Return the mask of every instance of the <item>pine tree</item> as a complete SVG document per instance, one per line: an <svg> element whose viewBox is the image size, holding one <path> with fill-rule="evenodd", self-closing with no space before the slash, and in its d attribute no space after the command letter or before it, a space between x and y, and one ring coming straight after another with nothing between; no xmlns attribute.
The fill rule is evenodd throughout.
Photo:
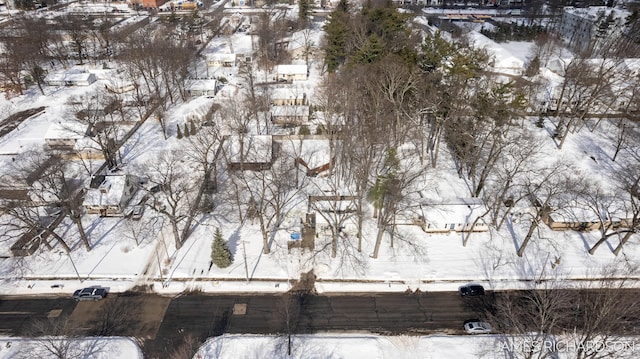
<svg viewBox="0 0 640 359"><path fill-rule="evenodd" d="M216 228L214 239L211 249L211 260L217 267L221 268L225 268L229 266L233 263L233 256L226 243L223 238L222 234L219 228Z"/></svg>
<svg viewBox="0 0 640 359"><path fill-rule="evenodd" d="M305 25L308 19L310 8L310 1L308 0L298 0L299 11L298 12L299 20Z"/></svg>
<svg viewBox="0 0 640 359"><path fill-rule="evenodd" d="M183 134L182 133L179 125L177 125L177 137L178 139L182 139L183 138Z"/></svg>
<svg viewBox="0 0 640 359"><path fill-rule="evenodd" d="M184 123L184 135L185 137L189 137L190 136L189 129L187 123Z"/></svg>
<svg viewBox="0 0 640 359"><path fill-rule="evenodd" d="M196 127L193 121L190 121L190 135L195 135L197 131Z"/></svg>

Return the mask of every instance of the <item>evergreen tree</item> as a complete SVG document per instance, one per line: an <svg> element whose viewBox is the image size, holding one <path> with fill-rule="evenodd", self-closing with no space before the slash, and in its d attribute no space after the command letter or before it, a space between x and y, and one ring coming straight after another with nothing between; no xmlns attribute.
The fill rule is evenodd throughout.
<svg viewBox="0 0 640 359"><path fill-rule="evenodd" d="M225 268L229 266L233 263L233 256L226 243L223 238L222 234L219 228L216 228L214 239L211 249L211 260L217 267L221 268Z"/></svg>
<svg viewBox="0 0 640 359"><path fill-rule="evenodd" d="M183 138L183 134L182 133L179 125L177 125L177 137L178 139L182 139Z"/></svg>
<svg viewBox="0 0 640 359"><path fill-rule="evenodd" d="M308 0L298 0L299 11L298 16L299 16L299 20L305 25L308 19L310 7L310 1Z"/></svg>
<svg viewBox="0 0 640 359"><path fill-rule="evenodd" d="M349 20L346 14L335 10L331 15L329 20L324 27L327 41L325 48L325 65L328 72L334 72L343 63L346 56L345 46L347 41L348 33L347 21Z"/></svg>
<svg viewBox="0 0 640 359"><path fill-rule="evenodd" d="M336 9L344 13L347 13L349 9L349 4L347 0L340 0L338 5Z"/></svg>
<svg viewBox="0 0 640 359"><path fill-rule="evenodd" d="M525 76L531 77L536 75L539 73L541 64L540 59L538 55L536 55L530 62L525 70Z"/></svg>
<svg viewBox="0 0 640 359"><path fill-rule="evenodd" d="M189 129L187 123L184 123L184 135L185 137L189 137L190 136Z"/></svg>
<svg viewBox="0 0 640 359"><path fill-rule="evenodd" d="M190 135L195 135L197 131L196 127L193 121L190 121Z"/></svg>

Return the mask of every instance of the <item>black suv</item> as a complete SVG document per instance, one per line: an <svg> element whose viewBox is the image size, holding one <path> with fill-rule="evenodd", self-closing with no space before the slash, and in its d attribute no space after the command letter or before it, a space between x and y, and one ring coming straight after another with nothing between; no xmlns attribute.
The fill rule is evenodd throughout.
<svg viewBox="0 0 640 359"><path fill-rule="evenodd" d="M475 284L469 284L459 288L459 292L462 297L473 296L481 296L485 294L485 290L484 290L483 286Z"/></svg>
<svg viewBox="0 0 640 359"><path fill-rule="evenodd" d="M80 289L75 291L72 297L74 300L79 301L93 300L94 301L101 300L107 296L107 290L104 288L89 287L91 288L86 288Z"/></svg>

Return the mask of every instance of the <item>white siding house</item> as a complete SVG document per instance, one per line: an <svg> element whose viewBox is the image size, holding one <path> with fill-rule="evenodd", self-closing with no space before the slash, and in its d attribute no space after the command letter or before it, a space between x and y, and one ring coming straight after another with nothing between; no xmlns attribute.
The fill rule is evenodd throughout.
<svg viewBox="0 0 640 359"><path fill-rule="evenodd" d="M100 184L95 188L88 189L83 202L83 206L88 214L99 214L102 216L123 216L125 207L136 192L138 188L139 178L134 175L104 175Z"/></svg>

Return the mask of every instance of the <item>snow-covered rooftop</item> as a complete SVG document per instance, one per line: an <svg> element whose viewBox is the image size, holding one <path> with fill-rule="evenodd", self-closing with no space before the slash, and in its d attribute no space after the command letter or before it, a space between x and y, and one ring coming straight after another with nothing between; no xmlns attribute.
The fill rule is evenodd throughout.
<svg viewBox="0 0 640 359"><path fill-rule="evenodd" d="M103 183L97 188L92 188L87 190L83 204L83 206L112 206L119 205L123 195L126 181L126 175L106 175Z"/></svg>

